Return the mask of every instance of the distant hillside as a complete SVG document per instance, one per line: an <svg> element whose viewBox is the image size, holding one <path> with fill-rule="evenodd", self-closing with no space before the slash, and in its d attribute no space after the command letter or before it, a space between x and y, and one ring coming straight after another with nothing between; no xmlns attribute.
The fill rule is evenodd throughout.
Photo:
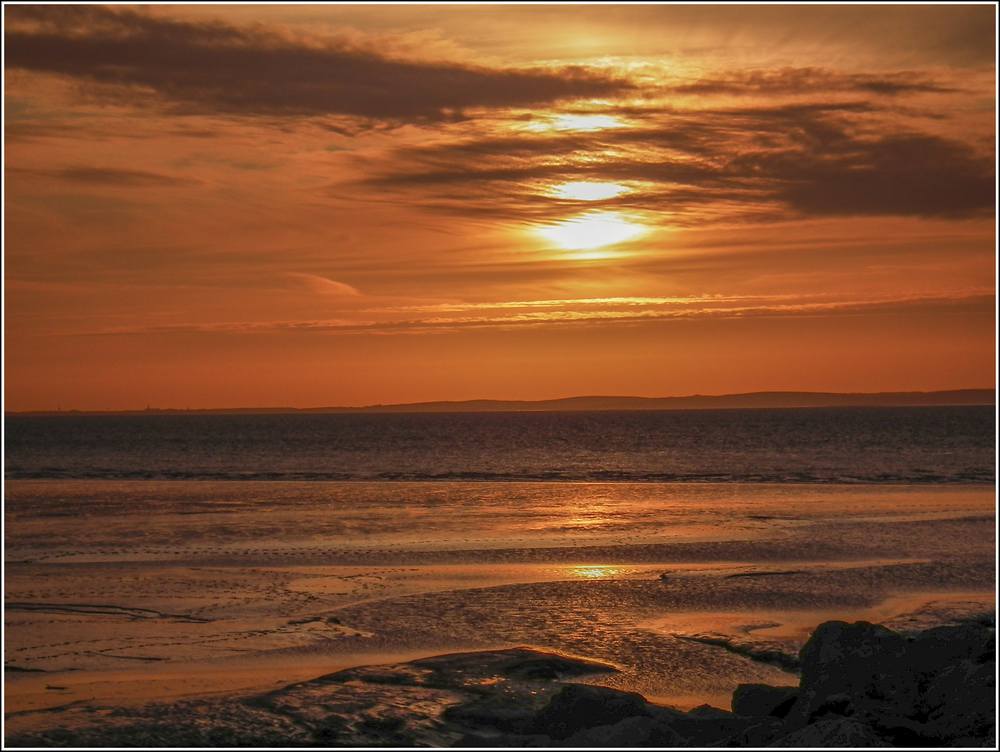
<svg viewBox="0 0 1000 752"><path fill-rule="evenodd" d="M585 396L538 401L492 400L443 401L351 407L323 407L309 408L275 407L191 410L153 409L134 411L37 411L13 414L26 415L70 415L103 414L141 415L158 414L232 414L317 413L379 413L560 411L732 409L741 408L889 407L904 406L995 405L995 389L962 389L957 390L926 392L840 393L810 392L759 392L723 395L698 395L671 397Z"/></svg>

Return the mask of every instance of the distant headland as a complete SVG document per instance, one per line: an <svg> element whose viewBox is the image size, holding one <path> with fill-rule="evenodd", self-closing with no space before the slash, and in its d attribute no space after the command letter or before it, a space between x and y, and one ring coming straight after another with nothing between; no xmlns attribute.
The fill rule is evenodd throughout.
<svg viewBox="0 0 1000 752"><path fill-rule="evenodd" d="M481 399L458 401L438 401L358 406L332 406L303 408L281 407L211 408L201 409L147 408L143 410L62 410L11 412L7 415L88 415L103 414L126 415L220 414L345 413L411 413L589 411L690 410L767 408L875 407L995 405L995 389L959 389L947 391L854 393L826 392L771 391L718 395L699 395L660 397L618 396L580 396L543 400L507 400Z"/></svg>

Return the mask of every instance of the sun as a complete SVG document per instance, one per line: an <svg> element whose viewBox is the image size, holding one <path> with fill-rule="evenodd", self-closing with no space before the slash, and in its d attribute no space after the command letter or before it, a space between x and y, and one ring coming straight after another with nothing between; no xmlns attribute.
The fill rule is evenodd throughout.
<svg viewBox="0 0 1000 752"><path fill-rule="evenodd" d="M568 114L555 117L553 124L554 130L593 131L624 127L624 123L616 117L608 115L590 115Z"/></svg>
<svg viewBox="0 0 1000 752"><path fill-rule="evenodd" d="M550 115L542 119L529 124L523 129L536 132L559 131L593 132L608 129L623 128L628 125L617 117L612 115L594 114L561 114L557 115Z"/></svg>
<svg viewBox="0 0 1000 752"><path fill-rule="evenodd" d="M554 244L566 250L594 250L619 244L640 237L648 232L648 227L616 211L593 211L554 224L541 227L536 230L539 235Z"/></svg>
<svg viewBox="0 0 1000 752"><path fill-rule="evenodd" d="M605 200L613 198L631 191L628 187L620 184L607 182L568 182L554 187L551 192L554 197L563 199L593 201Z"/></svg>

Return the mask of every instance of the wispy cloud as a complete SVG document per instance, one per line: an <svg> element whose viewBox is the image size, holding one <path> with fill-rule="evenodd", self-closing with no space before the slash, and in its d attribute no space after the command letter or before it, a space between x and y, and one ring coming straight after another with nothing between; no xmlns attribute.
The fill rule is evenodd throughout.
<svg viewBox="0 0 1000 752"><path fill-rule="evenodd" d="M748 71L730 71L668 86L671 92L682 94L754 96L784 94L804 95L816 92L841 92L864 93L892 96L933 93L953 93L955 88L936 81L924 73L912 71L901 71L875 74L849 73L814 67L785 67Z"/></svg>
<svg viewBox="0 0 1000 752"><path fill-rule="evenodd" d="M319 275L303 273L287 272L286 276L300 283L312 291L324 295L355 297L359 297L363 294L351 285Z"/></svg>
<svg viewBox="0 0 1000 752"><path fill-rule="evenodd" d="M15 6L6 9L5 52L7 68L49 73L85 80L107 87L106 95L134 104L168 103L187 112L252 116L297 115L306 116L347 115L392 121L448 120L462 117L465 109L539 105L570 98L604 96L632 88L625 80L577 67L537 69L491 68L455 62L419 61L389 57L349 40L296 35L260 25L243 27L216 21L190 21L128 9L87 6Z"/></svg>
<svg viewBox="0 0 1000 752"><path fill-rule="evenodd" d="M96 166L75 166L55 169L7 167L6 171L8 174L47 178L93 186L104 186L133 188L154 187L183 187L197 185L201 181L191 178L164 174L150 171Z"/></svg>
<svg viewBox="0 0 1000 752"><path fill-rule="evenodd" d="M581 310L577 309L525 311L503 315L430 316L422 318L380 321L374 320L326 319L268 321L246 321L135 327L117 327L80 333L74 336L124 336L166 334L236 335L240 334L307 333L334 335L368 334L391 335L415 335L471 329L498 329L546 326L635 324L703 319L724 319L772 317L823 317L933 312L937 314L992 310L993 298L991 294L973 293L950 296L919 296L846 301L842 300L813 301L809 300L794 300L792 296L773 296L775 300L768 301L766 296L752 296L743 301L736 297L729 297L715 305L707 304L709 299L687 299L684 305L669 306L664 304L638 310L626 303L626 309Z"/></svg>

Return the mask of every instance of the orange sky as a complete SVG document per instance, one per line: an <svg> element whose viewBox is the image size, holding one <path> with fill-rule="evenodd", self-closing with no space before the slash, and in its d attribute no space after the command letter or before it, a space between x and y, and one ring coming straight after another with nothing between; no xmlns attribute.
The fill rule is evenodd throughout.
<svg viewBox="0 0 1000 752"><path fill-rule="evenodd" d="M478 397L536 399L582 394L664 395L779 390L880 391L983 387L995 384L994 6L535 6L410 6L5 6L5 397L7 409L348 405Z"/></svg>

